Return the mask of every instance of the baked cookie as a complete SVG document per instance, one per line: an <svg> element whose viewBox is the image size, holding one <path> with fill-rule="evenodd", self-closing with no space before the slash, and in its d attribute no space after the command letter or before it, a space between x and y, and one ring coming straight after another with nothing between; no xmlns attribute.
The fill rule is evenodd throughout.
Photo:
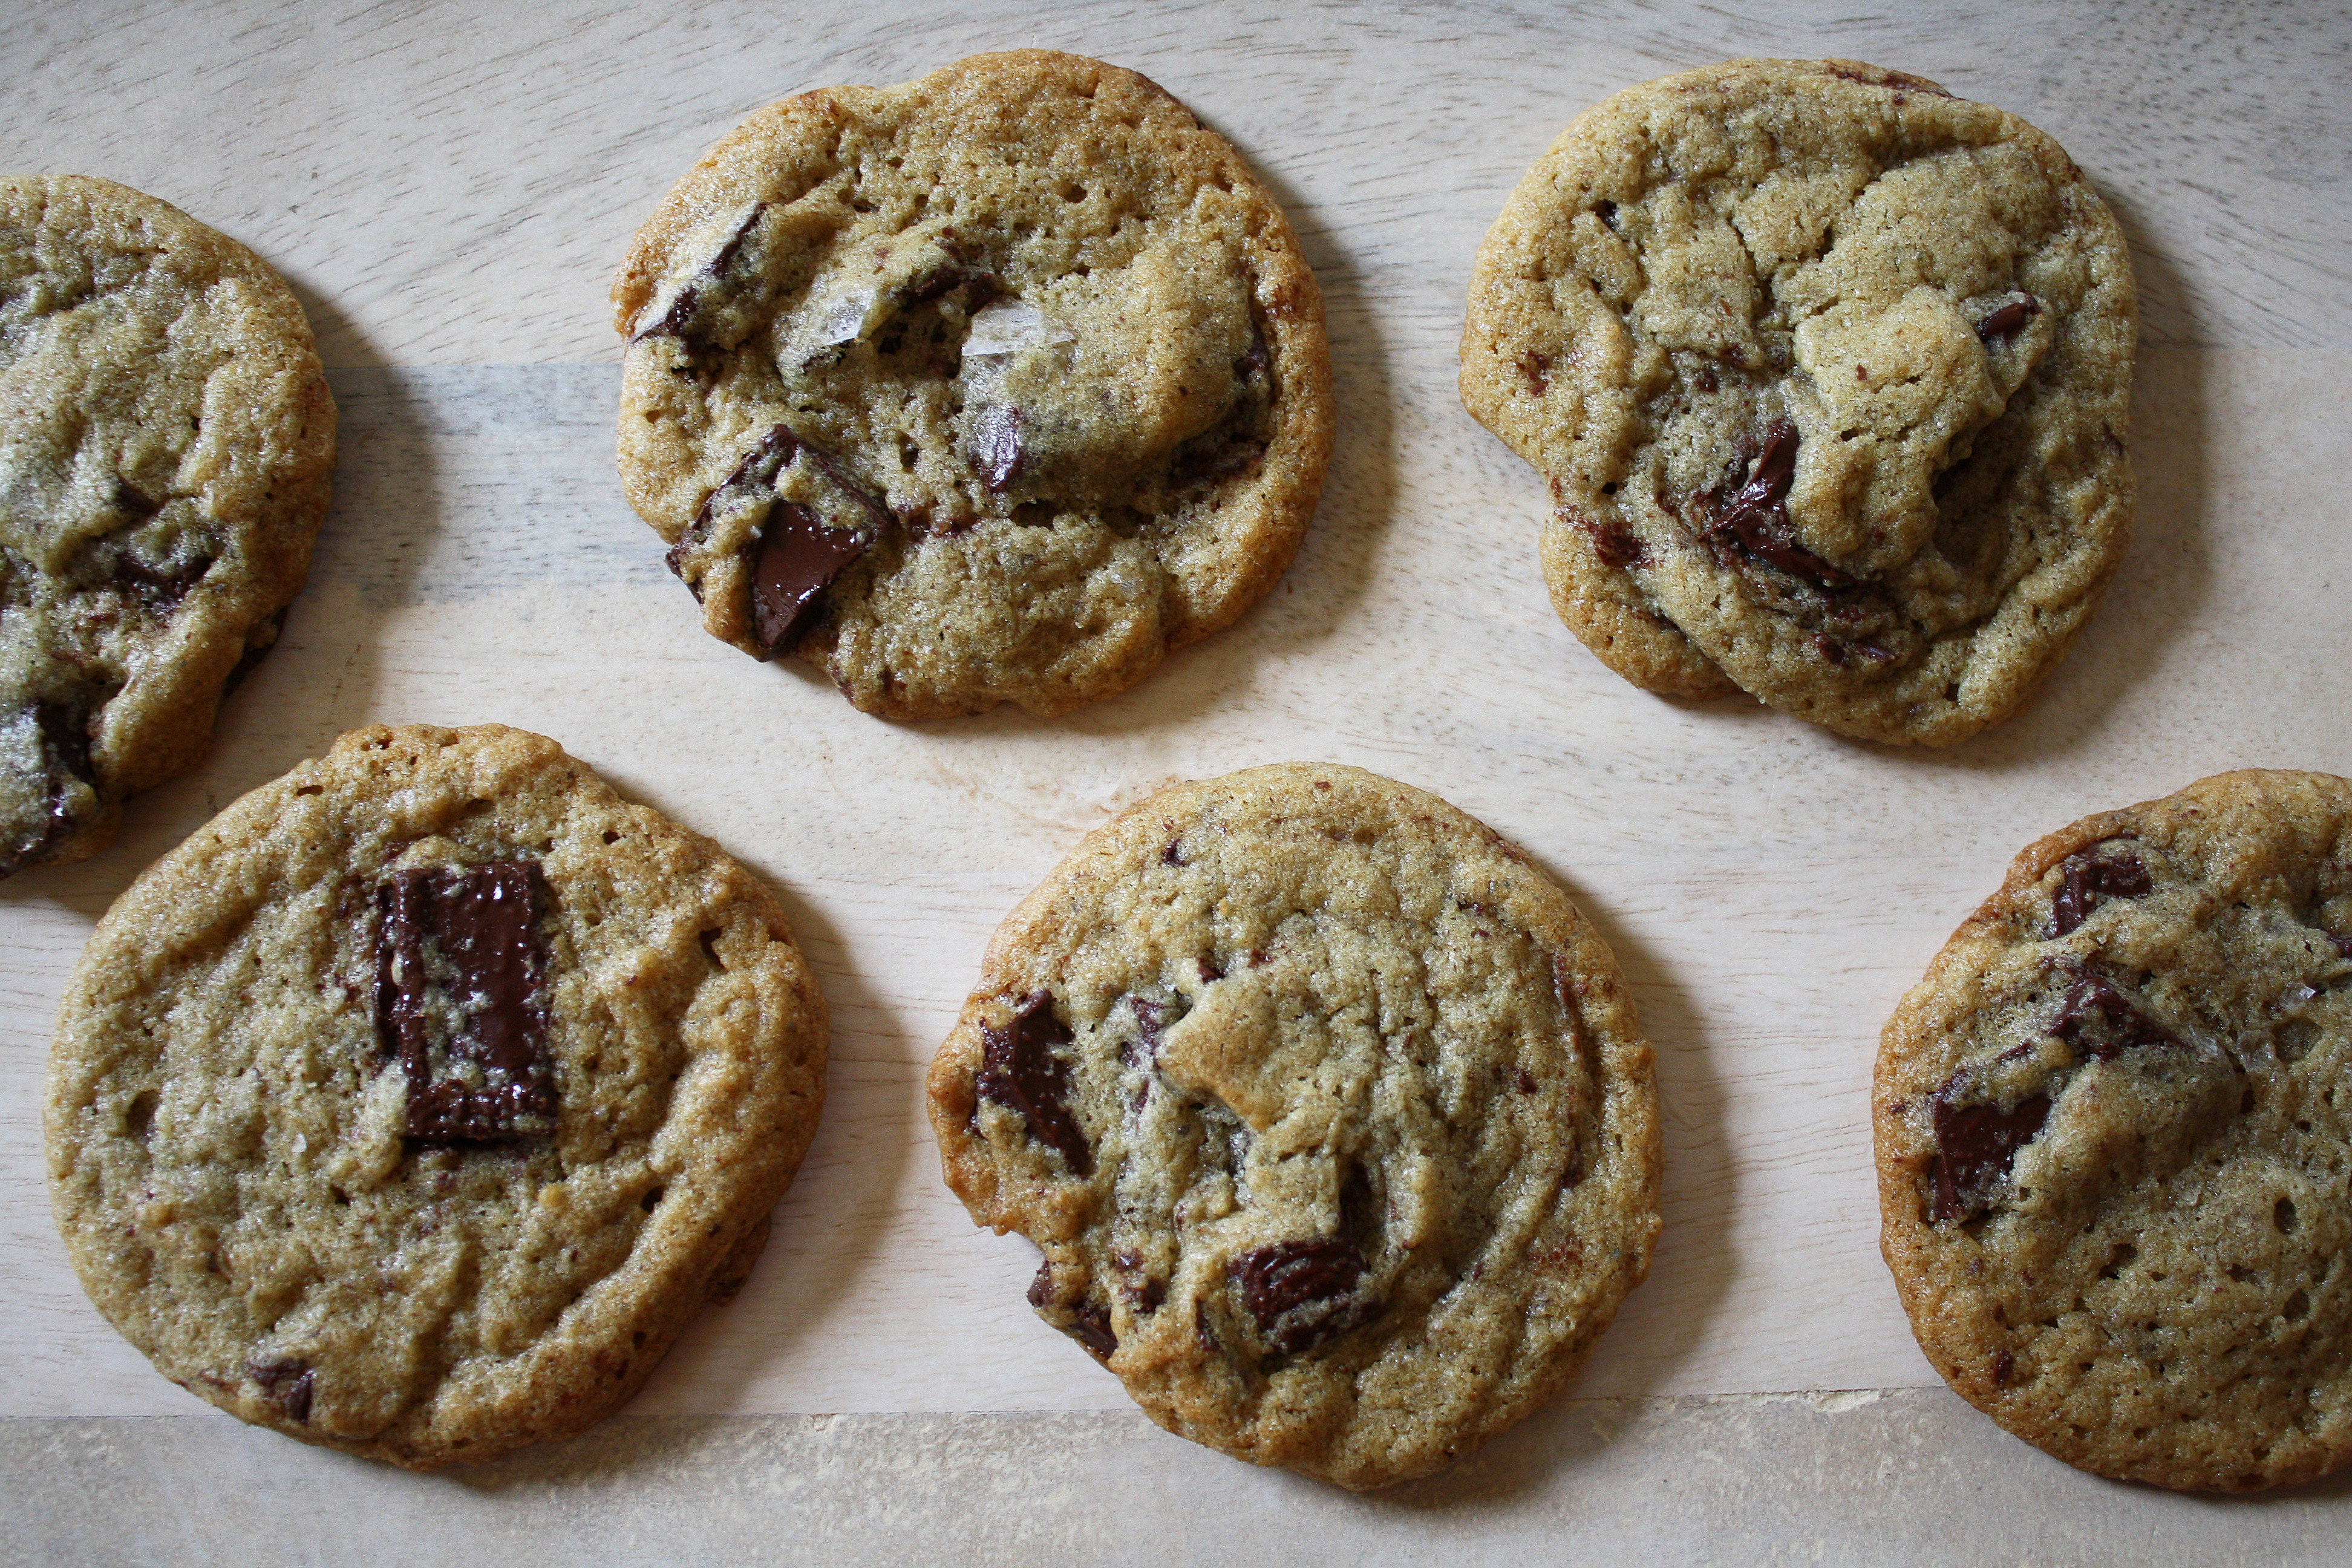
<svg viewBox="0 0 2352 1568"><path fill-rule="evenodd" d="M635 1393L695 1310L744 1279L812 1135L823 1097L826 1011L772 894L710 841L623 799L550 740L488 726L363 730L234 805L142 876L100 921L68 985L51 1066L47 1129L52 1201L74 1265L95 1304L165 1375L240 1417L315 1443L423 1470L579 1431Z"/></svg>
<svg viewBox="0 0 2352 1568"><path fill-rule="evenodd" d="M1045 1251L1030 1301L1119 1377L1146 1413L1171 1431L1244 1458L1368 1489L1436 1470L1526 1415L1568 1380L1648 1266L1659 1223L1660 1142L1651 1055L1613 956L1559 890L1497 835L1432 795L1352 768L1291 763L1167 789L1093 834L1009 918L990 945L982 978L929 1075L929 1107L948 1183L980 1224L1024 1233Z"/></svg>
<svg viewBox="0 0 2352 1568"><path fill-rule="evenodd" d="M277 636L278 615L304 582L314 536L329 505L336 414L302 311L286 284L253 253L163 202L101 179L0 177L0 877L28 864L84 858L111 839L122 798L186 771L204 756L224 687Z"/></svg>
<svg viewBox="0 0 2352 1568"><path fill-rule="evenodd" d="M699 600L707 630L761 659L793 653L822 668L860 710L897 720L974 712L1008 700L1046 715L1125 690L1176 648L1228 625L1269 587L1292 558L1315 506L1332 437L1331 388L1319 291L1286 219L1230 145L1141 75L1076 56L1022 51L975 57L903 86L812 91L761 110L712 149L639 232L614 285L616 327L628 339L617 450L624 486L635 508L670 544L668 563Z"/></svg>
<svg viewBox="0 0 2352 1568"><path fill-rule="evenodd" d="M1922 1349L1952 1387L2010 1431L2084 1470L2178 1489L2241 1491L2317 1478L2352 1452L2352 782L2311 773L2242 772L2208 778L2168 798L2087 817L2027 847L1998 891L1957 932L1885 1029L1873 1098L1885 1251Z"/></svg>
<svg viewBox="0 0 2352 1568"><path fill-rule="evenodd" d="M1554 605L1566 624L1612 669L1653 691L1706 698L1743 689L1768 703L1858 738L1947 745L2002 719L2023 701L2089 617L2126 545L2134 493L2125 447L2135 332L2135 288L2123 235L2082 174L2051 139L2001 110L1955 99L1925 79L1851 62L1738 60L1632 88L1580 115L1524 177L1480 249L1469 295L1460 386L1469 411L1546 476L1554 500L1541 551Z"/></svg>

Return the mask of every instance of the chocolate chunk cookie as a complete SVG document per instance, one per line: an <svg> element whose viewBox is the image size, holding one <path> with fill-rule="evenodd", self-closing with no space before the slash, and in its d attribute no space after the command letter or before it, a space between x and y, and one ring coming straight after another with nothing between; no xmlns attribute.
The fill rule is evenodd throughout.
<svg viewBox="0 0 2352 1568"><path fill-rule="evenodd" d="M1650 82L1611 98L1574 121L1517 188L1481 249L1469 293L1461 384L1469 411L1545 475L1554 500L1541 550L1554 604L1565 623L1612 669L1654 691L1706 698L1737 690L1857 738L1948 745L2008 716L2063 655L2094 609L2126 544L2134 493L2125 445L2135 333L2135 288L2123 235L2083 174L2051 139L2003 110L1955 99L1925 79L1849 62L1738 61Z"/></svg>
<svg viewBox="0 0 2352 1568"><path fill-rule="evenodd" d="M1567 1381L1648 1266L1657 1229L1660 1145L1651 1055L1613 957L1561 892L1511 845L1436 797L1349 767L1270 766L1164 791L1095 833L1012 914L991 944L981 980L931 1069L928 1095L947 1181L980 1224L1024 1233L1045 1251L1030 1302L1116 1373L1147 1413L1171 1431L1238 1457L1367 1489L1434 1471L1523 1416Z"/></svg>
<svg viewBox="0 0 2352 1568"><path fill-rule="evenodd" d="M101 921L68 986L51 1067L47 1127L53 1204L73 1262L94 1302L167 1376L240 1417L317 1443L422 1470L577 1432L629 1397L705 1300L722 1299L746 1276L812 1135L823 1096L826 1011L772 894L710 841L621 797L549 740L514 730L366 729L236 803L146 872Z"/></svg>
<svg viewBox="0 0 2352 1568"><path fill-rule="evenodd" d="M2087 817L2027 847L1998 892L1958 930L1885 1029L1874 1100L1885 1252L1922 1348L1951 1386L2015 1435L2094 1473L2174 1488L2235 1492L2313 1479L2352 1458L2352 782L2311 773L2240 772L2206 779L2168 798Z"/></svg>
<svg viewBox="0 0 2352 1568"><path fill-rule="evenodd" d="M0 877L35 862L81 859L111 839L122 798L184 772L203 757L225 685L277 637L277 616L301 586L332 478L335 411L302 311L282 279L247 250L163 202L101 179L0 177Z"/></svg>
<svg viewBox="0 0 2352 1568"><path fill-rule="evenodd" d="M1229 144L1146 78L1088 58L1024 50L973 58L899 87L825 89L775 104L734 131L681 181L639 233L613 288L618 330L627 338L618 458L630 501L670 545L668 563L699 601L707 630L761 659L793 654L819 667L865 711L901 720L978 711L1007 700L1047 715L1125 690L1178 648L1231 623L1272 584L1293 555L1316 503L1331 439L1331 389L1319 292L1285 217Z"/></svg>

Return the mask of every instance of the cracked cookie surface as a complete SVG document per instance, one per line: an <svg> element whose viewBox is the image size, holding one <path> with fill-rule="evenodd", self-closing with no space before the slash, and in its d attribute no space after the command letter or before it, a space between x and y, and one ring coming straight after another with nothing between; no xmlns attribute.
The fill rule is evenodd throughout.
<svg viewBox="0 0 2352 1568"><path fill-rule="evenodd" d="M807 92L758 113L713 149L640 230L614 285L616 327L628 339L617 455L631 503L671 546L668 563L698 599L707 630L759 658L795 655L817 666L863 710L897 719L970 713L1006 701L1050 714L1125 690L1178 648L1231 623L1279 577L1311 517L1331 442L1331 394L1320 295L1286 221L1229 144L1146 78L1078 56L1021 51L971 58L907 85Z"/></svg>
<svg viewBox="0 0 2352 1568"><path fill-rule="evenodd" d="M1885 1028L1873 1098L1884 1251L1923 1350L1952 1387L2010 1431L2074 1465L2103 1475L2190 1490L2246 1490L2315 1479L2352 1456L2352 783L2324 774L2246 771L2205 779L2168 798L2087 817L2027 847L1994 896L1962 925Z"/></svg>
<svg viewBox="0 0 2352 1568"><path fill-rule="evenodd" d="M1434 796L1352 768L1290 763L1164 790L1089 837L1009 918L990 946L982 978L929 1073L929 1107L948 1182L980 1224L1024 1233L1045 1253L1030 1302L1114 1372L1146 1412L1168 1429L1240 1458L1366 1489L1432 1472L1518 1419L1567 1382L1647 1267L1658 1226L1659 1135L1651 1056L1614 958L1561 892L1507 842Z"/></svg>
<svg viewBox="0 0 2352 1568"><path fill-rule="evenodd" d="M167 1376L230 1413L305 1440L421 1469L581 1430L635 1392L696 1310L742 1281L810 1140L822 1101L827 1015L773 896L710 841L624 799L544 737L495 728L364 730L237 802L142 875L102 919L68 984L50 1068L47 1131L52 1202L74 1266L96 1306Z"/></svg>
<svg viewBox="0 0 2352 1568"><path fill-rule="evenodd" d="M85 858L111 839L122 798L186 771L204 756L225 685L277 637L276 616L299 589L330 497L335 412L305 318L286 283L249 251L161 201L100 179L0 177L0 876L32 864Z"/></svg>
<svg viewBox="0 0 2352 1568"><path fill-rule="evenodd" d="M2107 209L2059 146L2020 119L1906 75L1851 62L1739 60L1629 89L1581 115L1523 178L1480 249L1462 348L1462 395L1472 413L1546 477L1553 498L1541 552L1556 610L1593 652L1625 679L1661 693L1706 698L1744 689L1768 703L1860 738L1946 745L2011 714L2066 650L2096 604L2127 542L2134 492L2126 451L2136 300L2126 242Z"/></svg>

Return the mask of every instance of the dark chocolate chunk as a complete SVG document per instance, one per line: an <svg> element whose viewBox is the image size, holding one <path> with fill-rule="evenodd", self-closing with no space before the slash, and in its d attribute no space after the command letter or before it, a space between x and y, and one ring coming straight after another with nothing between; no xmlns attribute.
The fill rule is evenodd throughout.
<svg viewBox="0 0 2352 1568"><path fill-rule="evenodd" d="M1717 486L1691 499L1702 520L1702 531L1719 555L1735 544L1739 552L1825 588L1851 587L1858 580L1814 555L1801 543L1786 510L1786 499L1792 485L1800 437L1792 422L1781 419L1767 430L1761 448L1750 461L1744 453L1735 457Z"/></svg>
<svg viewBox="0 0 2352 1568"><path fill-rule="evenodd" d="M749 577L753 637L763 659L792 652L822 618L824 595L840 576L891 524L891 515L883 503L854 481L837 459L781 424L773 426L705 500L694 521L667 554L668 566L701 598L700 575L688 576L697 553L707 547L715 520L740 508L768 503L767 520L742 545ZM783 472L800 463L823 500L818 506L775 499Z"/></svg>
<svg viewBox="0 0 2352 1568"><path fill-rule="evenodd" d="M1244 1305L1276 1354L1297 1355L1360 1322L1366 1307L1358 1291L1368 1264L1354 1244L1334 1237L1274 1243L1253 1250L1234 1260L1228 1268Z"/></svg>
<svg viewBox="0 0 2352 1568"><path fill-rule="evenodd" d="M1042 1310L1047 1307L1052 1299L1052 1269L1050 1262L1042 1259L1024 1295L1031 1308Z"/></svg>
<svg viewBox="0 0 2352 1568"><path fill-rule="evenodd" d="M1269 349L1256 317L1254 313L1250 319L1251 338L1249 347L1234 361L1234 373L1236 381L1245 383L1267 371L1270 362Z"/></svg>
<svg viewBox="0 0 2352 1568"><path fill-rule="evenodd" d="M1938 1153L1932 1169L1933 1199L1932 1218L1939 1222L1973 1216L1990 1208L1996 1189L2007 1177L2016 1153L2037 1136L2048 1115L2052 1101L2042 1093L2026 1097L2007 1111L1992 1105L1955 1105L1951 1098L1960 1080L1957 1077L1937 1095L1933 1107L1933 1121Z"/></svg>
<svg viewBox="0 0 2352 1568"><path fill-rule="evenodd" d="M694 331L704 302L717 293L715 286L723 282L769 205L763 202L754 205L732 235L674 299L669 308L654 323L638 331L631 340L635 342L659 334L676 337L693 353L706 353L710 346Z"/></svg>
<svg viewBox="0 0 2352 1568"><path fill-rule="evenodd" d="M974 419L972 460L988 489L1001 493L1012 486L1019 477L1029 456L1021 438L1028 418L1021 408L1008 405L987 405L980 409Z"/></svg>
<svg viewBox="0 0 2352 1568"><path fill-rule="evenodd" d="M823 594L865 552L866 544L856 533L820 524L808 508L796 502L778 501L757 541L751 576L753 635L764 656L771 657L794 649L817 622L823 608Z"/></svg>
<svg viewBox="0 0 2352 1568"><path fill-rule="evenodd" d="M1086 1301L1074 1309L1073 1321L1063 1330L1097 1357L1107 1359L1118 1348L1107 1307Z"/></svg>
<svg viewBox="0 0 2352 1568"><path fill-rule="evenodd" d="M2136 855L2126 849L2102 859L2095 855L2096 845L2069 855L2061 864L2062 882L2052 900L2053 935L2064 936L2079 927L2098 901L2113 898L2135 899L2147 895L2152 887L2148 874Z"/></svg>
<svg viewBox="0 0 2352 1568"><path fill-rule="evenodd" d="M299 1361L275 1361L251 1363L247 1369L248 1376L260 1386L263 1398L292 1421L308 1424L315 1392L315 1373L310 1366Z"/></svg>
<svg viewBox="0 0 2352 1568"><path fill-rule="evenodd" d="M1169 1009L1168 1005L1131 995L1129 999L1137 1027L1137 1036L1123 1050L1122 1055L1128 1065L1138 1069L1155 1066L1157 1049Z"/></svg>
<svg viewBox="0 0 2352 1568"><path fill-rule="evenodd" d="M400 1061L408 1083L407 1135L421 1140L490 1142L552 1131L557 1092L548 1035L545 941L541 928L546 893L541 868L535 860L395 871L378 889L376 1025L384 1047Z"/></svg>
<svg viewBox="0 0 2352 1568"><path fill-rule="evenodd" d="M1169 867L1183 867L1190 863L1181 851L1181 837L1171 839L1161 852L1161 865Z"/></svg>
<svg viewBox="0 0 2352 1568"><path fill-rule="evenodd" d="M2071 986L2049 1031L2084 1055L2104 1061L2116 1059L2124 1050L2147 1047L2179 1047L2181 1042L2143 1014L2106 976L2087 971Z"/></svg>
<svg viewBox="0 0 2352 1568"><path fill-rule="evenodd" d="M2003 304L1991 312L1975 329L1980 341L1989 342L2012 334L2041 309L2039 301L2030 296Z"/></svg>
<svg viewBox="0 0 2352 1568"><path fill-rule="evenodd" d="M38 739L41 770L46 787L46 813L38 828L26 833L13 844L0 844L0 878L44 859L72 835L80 822L76 808L76 784L96 789L87 712L77 706L43 700L33 704L28 716Z"/></svg>
<svg viewBox="0 0 2352 1568"><path fill-rule="evenodd" d="M1081 1178L1092 1175L1093 1161L1088 1142L1068 1110L1070 1063L1055 1050L1073 1042L1070 1029L1055 1016L1051 994L1041 990L1024 999L1007 1026L982 1026L983 1064L974 1085L979 1096L1020 1113L1032 1138L1060 1152L1073 1173Z"/></svg>

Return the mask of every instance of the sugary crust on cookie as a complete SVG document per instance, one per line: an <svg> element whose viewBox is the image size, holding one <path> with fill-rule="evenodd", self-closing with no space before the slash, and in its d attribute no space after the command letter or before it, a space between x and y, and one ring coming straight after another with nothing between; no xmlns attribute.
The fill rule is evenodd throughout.
<svg viewBox="0 0 2352 1568"><path fill-rule="evenodd" d="M23 864L83 858L111 838L121 798L187 770L205 754L223 689L241 663L275 640L276 616L303 584L313 539L329 504L336 412L301 310L282 279L247 249L163 202L101 179L0 177L0 874Z"/></svg>
<svg viewBox="0 0 2352 1568"><path fill-rule="evenodd" d="M740 1283L812 1137L823 1096L827 1014L772 893L710 841L621 797L544 737L488 726L362 730L231 806L142 876L100 921L68 985L50 1069L47 1127L52 1200L74 1264L94 1302L167 1376L235 1415L308 1441L423 1470L578 1432L635 1392L696 1309ZM394 871L535 860L544 879L545 999L555 1094L553 1132L502 1142L425 1142L404 1136L411 1088L380 1038L380 893Z"/></svg>
<svg viewBox="0 0 2352 1568"><path fill-rule="evenodd" d="M1482 247L1470 289L1461 386L1470 412L1547 477L1553 495L1542 552L1557 610L1600 658L1636 684L1686 696L1738 689L1848 735L1948 744L2009 715L2062 656L2096 604L2126 544L2134 489L2125 451L2136 304L2127 248L2111 215L2060 147L2022 121L1916 78L1844 61L1739 60L1631 88L1580 115L1520 182ZM1773 474L1773 431L1785 426L1794 447Z"/></svg>
<svg viewBox="0 0 2352 1568"><path fill-rule="evenodd" d="M1032 1304L1105 1360L1146 1412L1170 1430L1236 1456L1365 1489L1425 1474L1473 1449L1562 1386L1647 1267L1657 1230L1660 1143L1651 1056L1614 958L1558 889L1497 835L1433 796L1352 768L1288 763L1168 789L1092 835L1009 916L991 944L979 984L931 1068L928 1095L947 1181L980 1224L1024 1233L1046 1253Z"/></svg>
<svg viewBox="0 0 2352 1568"><path fill-rule="evenodd" d="M821 666L861 710L896 719L971 712L1007 700L1049 714L1124 690L1177 648L1230 624L1273 584L1294 554L1317 500L1333 433L1330 377L1319 290L1286 219L1231 146L1148 79L1089 58L1028 50L975 57L897 88L829 88L775 103L736 129L681 180L639 232L613 285L616 329L628 339L618 451L625 489L702 600L706 629L759 657L792 650ZM749 584L761 516L724 516L722 487L780 426L877 506L826 521L864 535L863 552L831 582L808 630L762 647ZM1008 375L999 407L965 354L977 313L1017 302L1029 310L1030 348L1067 360Z"/></svg>
<svg viewBox="0 0 2352 1568"><path fill-rule="evenodd" d="M2352 784L2326 774L2251 771L2212 776L2167 798L2086 817L2026 847L2000 889L1961 926L1885 1028L1873 1095L1884 1252L1924 1352L1957 1391L2015 1435L2094 1473L2185 1489L2239 1491L2307 1480L2341 1466L2352 1446Z"/></svg>

